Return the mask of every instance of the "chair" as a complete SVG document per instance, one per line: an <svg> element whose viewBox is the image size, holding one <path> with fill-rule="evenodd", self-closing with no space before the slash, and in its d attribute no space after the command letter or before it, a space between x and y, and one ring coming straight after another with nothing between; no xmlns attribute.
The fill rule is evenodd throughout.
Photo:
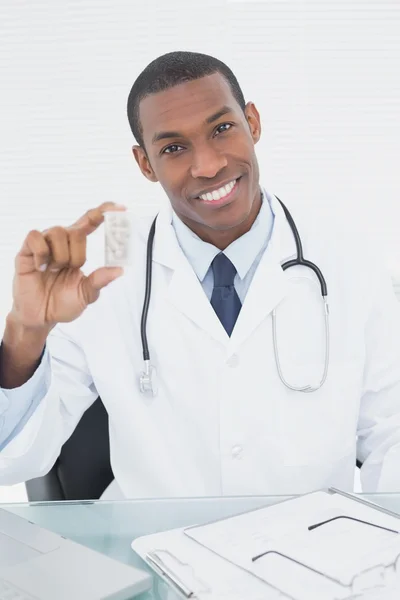
<svg viewBox="0 0 400 600"><path fill-rule="evenodd" d="M77 500L98 499L114 477L111 469L110 458L108 416L100 397L95 401L83 415L72 435L62 447L60 455L48 474L44 476L30 480L25 483L29 501Z"/></svg>

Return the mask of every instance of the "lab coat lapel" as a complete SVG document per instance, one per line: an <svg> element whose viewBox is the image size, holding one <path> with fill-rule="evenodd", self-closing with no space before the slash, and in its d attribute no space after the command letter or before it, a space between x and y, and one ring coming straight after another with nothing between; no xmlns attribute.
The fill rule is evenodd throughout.
<svg viewBox="0 0 400 600"><path fill-rule="evenodd" d="M170 207L163 208L158 217L154 247L153 260L173 270L168 290L168 299L178 310L212 337L226 346L229 354L234 352L285 297L288 289L287 278L280 265L295 256L295 245L292 233L281 206L274 196L271 204L275 217L273 231L267 248L255 273L231 336L228 336L211 305L195 273L181 250L171 222L172 218Z"/></svg>
<svg viewBox="0 0 400 600"><path fill-rule="evenodd" d="M257 327L279 304L284 298L288 291L288 283L287 278L281 266L285 261L295 256L295 245L292 233L281 206L274 197L271 204L275 217L271 238L258 266L248 291L231 337L229 352L234 353L238 348L252 333Z"/></svg>
<svg viewBox="0 0 400 600"><path fill-rule="evenodd" d="M226 333L210 303L193 269L189 263L180 247L171 222L172 212L164 208L159 214L157 221L156 233L154 245L153 260L169 268L173 271L168 287L168 299L173 306L212 337L226 346L229 342L229 338Z"/></svg>

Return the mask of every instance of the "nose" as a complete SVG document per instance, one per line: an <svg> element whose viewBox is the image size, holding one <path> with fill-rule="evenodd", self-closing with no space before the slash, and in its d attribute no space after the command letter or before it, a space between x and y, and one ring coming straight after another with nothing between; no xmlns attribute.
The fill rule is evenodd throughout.
<svg viewBox="0 0 400 600"><path fill-rule="evenodd" d="M214 178L223 168L227 166L227 160L225 156L217 151L210 145L205 145L194 152L194 158L191 170L192 177L197 178Z"/></svg>

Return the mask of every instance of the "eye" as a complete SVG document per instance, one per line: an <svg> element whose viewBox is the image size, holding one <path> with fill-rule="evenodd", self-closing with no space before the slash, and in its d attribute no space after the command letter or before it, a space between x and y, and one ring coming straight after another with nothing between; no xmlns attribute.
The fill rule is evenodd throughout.
<svg viewBox="0 0 400 600"><path fill-rule="evenodd" d="M162 154L174 154L180 150L178 149L182 149L182 146L176 145L178 144L174 144L168 146L162 150Z"/></svg>
<svg viewBox="0 0 400 600"><path fill-rule="evenodd" d="M232 125L231 123L224 123L220 125L219 125L216 130L216 133L223 133L231 129Z"/></svg>

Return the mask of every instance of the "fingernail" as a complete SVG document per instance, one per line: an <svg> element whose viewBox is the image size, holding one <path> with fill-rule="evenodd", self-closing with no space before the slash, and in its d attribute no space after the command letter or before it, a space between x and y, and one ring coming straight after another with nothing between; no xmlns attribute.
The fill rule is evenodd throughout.
<svg viewBox="0 0 400 600"><path fill-rule="evenodd" d="M39 266L39 271L44 272L46 269L48 265L46 264L48 263L45 263Z"/></svg>
<svg viewBox="0 0 400 600"><path fill-rule="evenodd" d="M121 204L114 204L114 207L117 208L121 208L126 209L127 207L125 205Z"/></svg>

